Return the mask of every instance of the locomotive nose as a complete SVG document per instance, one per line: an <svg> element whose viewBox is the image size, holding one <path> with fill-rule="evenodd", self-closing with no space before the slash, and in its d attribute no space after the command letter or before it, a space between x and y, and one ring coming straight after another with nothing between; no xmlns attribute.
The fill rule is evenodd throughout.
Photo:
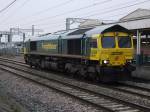
<svg viewBox="0 0 150 112"><path fill-rule="evenodd" d="M111 50L109 50L105 51L102 55L102 63L103 65L112 66L122 66L126 64L126 58L123 52L123 51L117 49L113 50L115 49Z"/></svg>
<svg viewBox="0 0 150 112"><path fill-rule="evenodd" d="M126 61L125 62L125 58L124 55L110 55L109 59L110 57L110 64L114 66L117 66L124 65Z"/></svg>

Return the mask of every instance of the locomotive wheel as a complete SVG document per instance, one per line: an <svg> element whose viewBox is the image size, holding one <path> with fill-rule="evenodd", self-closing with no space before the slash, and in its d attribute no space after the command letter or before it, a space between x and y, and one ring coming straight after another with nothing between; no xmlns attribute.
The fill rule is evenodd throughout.
<svg viewBox="0 0 150 112"><path fill-rule="evenodd" d="M29 64L31 68L33 67L32 62L29 63L31 64Z"/></svg>
<svg viewBox="0 0 150 112"><path fill-rule="evenodd" d="M25 64L28 64L28 62L29 61L25 60Z"/></svg>
<svg viewBox="0 0 150 112"><path fill-rule="evenodd" d="M124 73L120 73L122 74L122 76L120 80L128 80L132 79L132 75L131 71L130 71L126 69L122 72Z"/></svg>
<svg viewBox="0 0 150 112"><path fill-rule="evenodd" d="M85 68L81 68L79 72L79 73L82 77L86 77L87 76L87 72Z"/></svg>
<svg viewBox="0 0 150 112"><path fill-rule="evenodd" d="M58 69L62 72L64 72L62 73L66 72L65 67L65 63L58 63Z"/></svg>
<svg viewBox="0 0 150 112"><path fill-rule="evenodd" d="M43 60L41 60L40 64L40 68L43 69L45 68L45 61Z"/></svg>
<svg viewBox="0 0 150 112"><path fill-rule="evenodd" d="M31 69L32 67L34 66L30 64Z"/></svg>
<svg viewBox="0 0 150 112"><path fill-rule="evenodd" d="M100 77L97 73L94 79L94 82L100 82Z"/></svg>
<svg viewBox="0 0 150 112"><path fill-rule="evenodd" d="M105 83L105 76L103 68L101 68L100 71L99 75L98 73L99 78L99 82L103 83L104 81Z"/></svg>
<svg viewBox="0 0 150 112"><path fill-rule="evenodd" d="M88 79L94 82L100 82L100 78L98 74L95 72L89 72L88 75Z"/></svg>

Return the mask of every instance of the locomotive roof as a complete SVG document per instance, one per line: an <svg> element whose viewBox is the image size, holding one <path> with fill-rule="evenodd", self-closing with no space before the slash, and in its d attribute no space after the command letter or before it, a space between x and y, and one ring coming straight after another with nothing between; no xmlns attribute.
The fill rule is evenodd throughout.
<svg viewBox="0 0 150 112"><path fill-rule="evenodd" d="M102 34L106 32L111 32L120 31L130 33L128 29L125 28L120 25L116 24L110 24L108 25L102 25L95 28L79 29L74 29L67 31L66 30L60 31L50 34L41 36L33 37L26 38L25 41L28 41L30 38L30 41L46 40L50 40L57 39L61 36L62 39L67 39L78 38L82 38L85 33L86 37L90 37L94 34Z"/></svg>
<svg viewBox="0 0 150 112"><path fill-rule="evenodd" d="M63 36L62 35L62 39L76 39L74 38L78 39L76 38L82 38L85 32L86 32L92 29L93 28L85 28L83 29L77 29L70 33L67 34L69 35Z"/></svg>
<svg viewBox="0 0 150 112"><path fill-rule="evenodd" d="M45 40L50 40L57 39L61 36L64 36L76 30L71 30L67 31L61 31L55 32L51 34L40 36L36 36L32 37L34 36L26 38L25 41L25 42L29 40L30 38L30 41L34 41Z"/></svg>
<svg viewBox="0 0 150 112"><path fill-rule="evenodd" d="M84 29L78 29L73 32L72 32L68 34L69 36L72 35L78 35L83 34L87 31L93 29L91 28L88 28Z"/></svg>
<svg viewBox="0 0 150 112"><path fill-rule="evenodd" d="M102 25L92 29L86 32L85 33L87 37L90 37L94 34L102 34L106 32L111 32L120 31L129 33L129 30L125 28L120 25L116 24L110 24L108 25Z"/></svg>
<svg viewBox="0 0 150 112"><path fill-rule="evenodd" d="M27 40L33 41L46 40L50 40L51 38L51 40L59 38L59 35L48 34L50 35L38 36L34 36L33 38L33 36L26 39L25 41L29 41Z"/></svg>

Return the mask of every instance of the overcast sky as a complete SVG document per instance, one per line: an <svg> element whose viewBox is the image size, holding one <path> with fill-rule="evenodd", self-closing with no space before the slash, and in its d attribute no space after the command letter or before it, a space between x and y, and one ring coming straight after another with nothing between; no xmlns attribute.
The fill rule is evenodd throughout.
<svg viewBox="0 0 150 112"><path fill-rule="evenodd" d="M150 0L17 0L13 5L6 10L0 13L0 30L2 31L7 30L11 27L27 28L31 28L32 25L35 25L35 29L36 28L44 29L45 32L53 32L59 30L65 29L65 22L66 18L70 17L71 18L84 18L88 19L88 18L92 19L107 20L117 20L138 8L150 9ZM0 10L4 8L6 6L14 0L0 0L0 4L1 4Z"/></svg>

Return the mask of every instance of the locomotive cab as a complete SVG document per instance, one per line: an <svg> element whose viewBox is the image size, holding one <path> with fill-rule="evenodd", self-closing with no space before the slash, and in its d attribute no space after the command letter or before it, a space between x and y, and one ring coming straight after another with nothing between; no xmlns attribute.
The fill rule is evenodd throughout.
<svg viewBox="0 0 150 112"><path fill-rule="evenodd" d="M100 55L101 53L100 58L100 63L101 65L110 66L123 66L132 61L133 57L133 41L132 37L128 33L120 32L107 32L109 33L104 33L100 38L101 45L100 48L101 46Z"/></svg>
<svg viewBox="0 0 150 112"><path fill-rule="evenodd" d="M91 33L95 34L94 35L90 35L90 32L86 33L88 34L87 35L91 36L91 37L92 43L89 44L93 44L93 39L95 43L95 46L91 46L90 50L90 60L97 61L98 61L100 68L104 68L111 69L119 71L127 71L130 73L135 70L135 67L132 66L131 63L133 59L134 55L133 39L130 32L126 29L122 27L119 25L112 26L111 28L110 24L107 29L106 26L94 29Z"/></svg>

